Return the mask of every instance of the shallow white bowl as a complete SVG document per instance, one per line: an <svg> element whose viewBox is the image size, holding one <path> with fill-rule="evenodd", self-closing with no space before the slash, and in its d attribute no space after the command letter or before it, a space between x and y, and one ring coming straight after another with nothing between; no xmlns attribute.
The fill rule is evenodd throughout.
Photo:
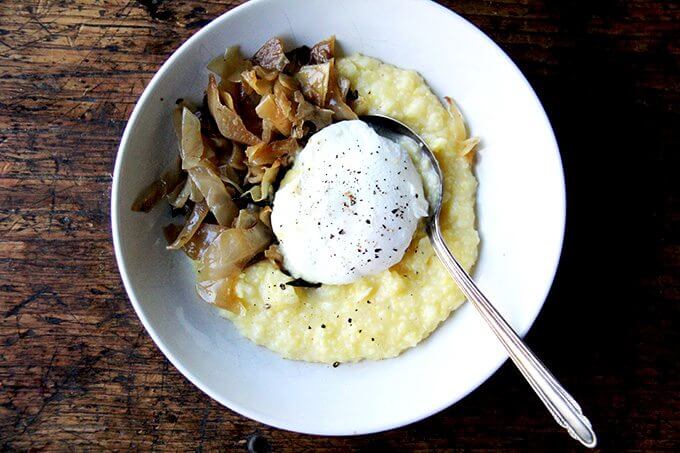
<svg viewBox="0 0 680 453"><path fill-rule="evenodd" d="M253 0L221 16L182 45L152 79L134 109L122 139L116 163L112 192L112 229L117 260L128 295L142 323L164 354L189 380L214 399L238 413L276 427L306 433L337 435L369 433L409 424L446 408L479 386L508 358L472 307L466 304L420 345L395 359L334 367L285 360L241 337L232 325L196 296L193 289L194 278L189 260L180 253L166 251L160 228L169 221L168 210L160 207L146 215L130 212L130 205L139 191L169 166L177 151L171 120L173 104L178 97L200 100L207 78L206 63L229 45L239 44L247 55L273 35L281 36L291 45L311 44L335 33L345 53L362 52L399 66L418 70L439 96L451 95L463 110L473 134L483 137L476 170L479 180L478 215L482 246L474 277L482 289L520 334L526 334L541 308L551 284L560 255L565 219L564 181L559 153L549 121L533 90L511 60L481 31L449 10L425 0L315 0Z"/></svg>

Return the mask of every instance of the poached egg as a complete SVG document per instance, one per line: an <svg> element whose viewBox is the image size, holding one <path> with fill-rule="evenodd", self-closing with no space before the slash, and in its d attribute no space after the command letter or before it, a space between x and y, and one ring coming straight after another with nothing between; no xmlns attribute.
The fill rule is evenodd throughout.
<svg viewBox="0 0 680 453"><path fill-rule="evenodd" d="M283 265L292 276L314 283L331 284L348 284L360 278L382 272L400 261L409 245L420 219L428 215L428 204L424 195L422 180L405 146L380 135L360 119L332 124L313 135L297 156L294 165L285 176L275 196L271 221L273 230L279 241L279 249L284 259Z"/></svg>

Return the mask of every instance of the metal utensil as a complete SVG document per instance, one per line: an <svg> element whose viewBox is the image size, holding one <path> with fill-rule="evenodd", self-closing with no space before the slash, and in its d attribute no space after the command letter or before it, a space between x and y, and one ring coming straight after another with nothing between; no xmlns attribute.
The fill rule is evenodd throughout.
<svg viewBox="0 0 680 453"><path fill-rule="evenodd" d="M559 425L565 428L571 436L587 447L593 448L598 441L589 421L584 415L579 405L566 391L541 362L523 342L511 327L478 288L447 247L442 237L439 219L442 204L443 178L437 159L422 138L401 122L383 115L365 115L360 118L382 135L389 136L396 134L406 136L412 139L419 145L420 151L427 157L437 177L437 181L430 190L429 199L429 216L427 220L427 232L435 252L463 293L481 315L508 352L509 356L553 416Z"/></svg>

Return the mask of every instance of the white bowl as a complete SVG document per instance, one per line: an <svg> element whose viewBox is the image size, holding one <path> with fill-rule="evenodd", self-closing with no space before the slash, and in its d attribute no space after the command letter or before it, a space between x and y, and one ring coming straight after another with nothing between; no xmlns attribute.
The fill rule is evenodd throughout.
<svg viewBox="0 0 680 453"><path fill-rule="evenodd" d="M480 258L473 277L519 334L526 334L541 308L556 271L562 245L565 215L564 179L557 145L548 119L532 88L509 58L486 35L458 15L428 0L355 0L253 0L224 14L184 43L154 76L134 109L122 139L116 163L112 192L112 225L116 257L128 295L142 323L164 354L189 380L215 400L245 416L276 427L305 433L341 435L377 432L414 422L452 405L484 382L508 357L470 304L465 304L423 343L394 359L330 366L285 360L240 336L230 322L218 316L212 307L200 301L193 289L194 278L189 260L183 254L166 250L160 227L169 221L168 209L158 208L146 215L130 212L130 205L139 191L170 165L177 151L170 113L177 97L200 100L207 80L206 63L229 45L239 44L247 55L273 35L282 37L291 45L312 44L334 33L345 53L361 52L399 66L418 70L439 96L451 95L463 110L473 134L483 138L476 169L479 181L478 223L482 241Z"/></svg>

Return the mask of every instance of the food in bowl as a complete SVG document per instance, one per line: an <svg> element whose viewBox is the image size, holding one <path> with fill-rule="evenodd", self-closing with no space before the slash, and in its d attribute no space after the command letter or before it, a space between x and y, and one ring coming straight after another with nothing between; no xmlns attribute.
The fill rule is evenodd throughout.
<svg viewBox="0 0 680 453"><path fill-rule="evenodd" d="M438 158L445 179L441 223L444 238L463 266L469 271L477 259L479 238L475 228L474 204L477 183L472 171L476 138L468 138L462 116L450 98L446 109L419 75L359 54L347 57L336 57L335 38L286 52L282 40L273 37L250 59L243 58L234 46L209 64L211 73L203 102L195 106L180 100L174 118L180 144L179 167L148 187L133 204L133 210L148 211L165 197L185 223L165 228L169 249L181 249L196 262L198 295L218 308L245 337L290 359L332 363L393 357L423 340L462 303L464 298L434 254L423 227L427 209L423 183L408 152L411 145L380 136L358 118L362 114L381 113L402 121L420 134Z"/></svg>

